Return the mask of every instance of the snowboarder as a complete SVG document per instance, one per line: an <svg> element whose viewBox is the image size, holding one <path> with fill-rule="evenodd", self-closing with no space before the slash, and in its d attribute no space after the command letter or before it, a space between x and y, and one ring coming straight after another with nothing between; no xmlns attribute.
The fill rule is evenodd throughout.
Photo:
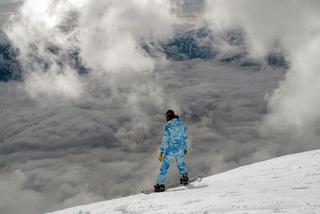
<svg viewBox="0 0 320 214"><path fill-rule="evenodd" d="M188 184L188 177L187 168L185 163L184 158L188 151L187 135L187 131L186 127L182 121L180 120L179 116L175 115L174 110L168 110L166 113L166 119L167 123L163 126L163 136L159 154L159 160L161 163L159 175L157 177L157 182L154 186L154 192L160 192L165 191L165 186L167 174L170 164L171 159L174 158L176 161L180 176L180 183L186 185Z"/></svg>

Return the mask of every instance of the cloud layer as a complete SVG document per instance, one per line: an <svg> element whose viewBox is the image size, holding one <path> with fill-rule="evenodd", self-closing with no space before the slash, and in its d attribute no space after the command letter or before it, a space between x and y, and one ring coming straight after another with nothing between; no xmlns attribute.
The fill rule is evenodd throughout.
<svg viewBox="0 0 320 214"><path fill-rule="evenodd" d="M234 65L222 65L214 61L195 60L176 62L168 62L160 57L152 58L141 49L141 44L154 43L167 40L174 31L175 16L169 2L161 0L127 2L94 0L43 1L27 0L6 27L6 32L14 45L20 49L20 58L25 70L23 83L12 82L0 84L0 191L0 209L7 213L39 213L135 193L144 188L152 186L159 166L156 158L160 142L165 109L174 108L188 125L191 149L187 158L190 175L208 175L246 164L288 153L315 148L318 137L316 130L318 118L316 58L318 54L317 29L317 3L312 1L303 6L297 1L290 1L287 5L273 1L207 1L208 11L207 18L210 24L214 19L213 30L229 27L241 27L245 30L246 41L252 56L260 58L271 51L285 53L291 68L278 88L279 80L284 78L282 70L260 67L245 68ZM69 59L70 53L77 53L82 65L87 68L88 73L80 74ZM177 174L174 163L168 180L175 181ZM268 112L263 128L261 133L261 122ZM266 94L273 95L268 99L269 108L265 99ZM291 14L298 14L292 23ZM292 136L292 126L297 131ZM306 16L306 11L310 11L311 16ZM301 143L301 138L310 143ZM274 19L268 15L274 13Z"/></svg>
<svg viewBox="0 0 320 214"><path fill-rule="evenodd" d="M312 138L309 134L313 135L312 145L318 140L317 133L320 116L318 110L320 106L320 95L317 93L320 81L318 73L319 63L317 59L320 49L320 28L319 23L320 17L319 13L320 9L320 5L318 1L310 0L302 2L300 1L248 1L223 1L207 0L208 8L206 17L214 29L220 28L241 27L245 33L247 46L253 58L261 58L272 52L282 52L290 63L290 70L286 75L285 79L275 91L268 97L269 103L270 113L265 119L265 125L262 130L267 135L272 135L281 132L287 135L293 132L301 134L298 140L301 144L304 138Z"/></svg>
<svg viewBox="0 0 320 214"><path fill-rule="evenodd" d="M123 106L123 100L107 100L102 93L109 93L104 87L93 91L94 96L66 105L40 105L25 92L19 83L1 83L1 114L0 175L2 179L0 183L5 203L0 205L8 213L38 213L116 197L135 193L154 184L159 165L156 157L160 144L166 106L176 109L188 126L190 138L190 152L187 158L190 175L208 175L241 165L272 157L274 154L262 148L263 140L259 138L257 125L266 111L266 104L263 98L266 91L272 91L281 75L278 71L268 70L262 71L242 69L220 65L213 61L187 61L156 64L154 72L158 74L158 81L168 102L162 106L154 107L152 100L144 99L144 107L145 117L132 117L131 106ZM168 182L176 181L177 171L173 163ZM20 206L16 206L16 201L21 201ZM170 102L176 104L170 106Z"/></svg>

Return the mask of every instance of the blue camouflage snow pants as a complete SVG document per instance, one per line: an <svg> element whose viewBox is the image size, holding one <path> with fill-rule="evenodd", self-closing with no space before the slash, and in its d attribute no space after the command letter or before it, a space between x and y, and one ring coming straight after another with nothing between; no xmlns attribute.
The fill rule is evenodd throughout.
<svg viewBox="0 0 320 214"><path fill-rule="evenodd" d="M172 157L173 158L174 157L176 161L180 176L185 175L183 174L187 173L187 169L186 165L184 161L184 155L183 153L172 156L170 155L164 155L162 163L160 168L160 172L158 176L157 177L157 184L165 184L169 167L170 167L170 162Z"/></svg>

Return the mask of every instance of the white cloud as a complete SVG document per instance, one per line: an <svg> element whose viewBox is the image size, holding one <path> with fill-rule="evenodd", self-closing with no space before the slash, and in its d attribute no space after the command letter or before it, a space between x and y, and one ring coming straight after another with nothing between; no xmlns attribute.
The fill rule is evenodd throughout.
<svg viewBox="0 0 320 214"><path fill-rule="evenodd" d="M88 83L83 84L72 67L66 65L68 51L73 48L79 49L81 60L90 70L90 75L98 79L104 78L107 85L109 79L114 79L112 75L123 76L133 73L147 72L145 78L152 82L148 74L154 67L153 59L148 56L142 48L142 43L165 41L173 34L173 23L175 23L175 17L170 11L170 2L157 0L120 2L111 0L105 1L98 0L92 1L85 0L79 1L67 0L69 1L49 0L40 1L32 0L26 0L19 10L18 14L11 17L11 21L6 26L6 33L11 41L20 51L20 60L24 66L27 89L32 96L39 98L38 94L44 94L65 97L70 99L79 97L86 89ZM48 49L49 44L53 44L57 49L57 53L53 54ZM46 92L44 86L48 83L52 83Z"/></svg>
<svg viewBox="0 0 320 214"><path fill-rule="evenodd" d="M317 75L319 66L318 59L320 48L320 44L319 40L320 34L320 5L319 1L312 0L304 1L295 1L289 0L281 1L245 0L235 1L207 0L209 7L206 14L207 20L212 23L213 28L241 26L244 30L246 35L246 40L251 56L255 58L261 58L272 52L281 52L285 54L287 59L290 63L290 70L288 71L285 79L269 98L270 113L266 118L266 124L272 131L291 131L295 129L303 134L302 129L309 128L315 130L314 124L320 120L320 115L317 110L320 106L320 94L315 92L319 90L320 80Z"/></svg>

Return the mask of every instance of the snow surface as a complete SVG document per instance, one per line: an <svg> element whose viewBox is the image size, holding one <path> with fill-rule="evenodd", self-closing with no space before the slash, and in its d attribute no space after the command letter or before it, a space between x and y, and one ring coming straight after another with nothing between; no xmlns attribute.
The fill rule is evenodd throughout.
<svg viewBox="0 0 320 214"><path fill-rule="evenodd" d="M320 150L316 150L307 152L285 156L266 161L244 166L230 171L205 178L201 182L190 184L186 187L180 187L168 190L162 193L152 193L148 195L142 194L81 206L76 207L54 212L51 214L106 214L113 213L117 214L130 213L138 214L143 213L198 213L205 214L209 213L248 214L291 213L292 214L320 214Z"/></svg>

